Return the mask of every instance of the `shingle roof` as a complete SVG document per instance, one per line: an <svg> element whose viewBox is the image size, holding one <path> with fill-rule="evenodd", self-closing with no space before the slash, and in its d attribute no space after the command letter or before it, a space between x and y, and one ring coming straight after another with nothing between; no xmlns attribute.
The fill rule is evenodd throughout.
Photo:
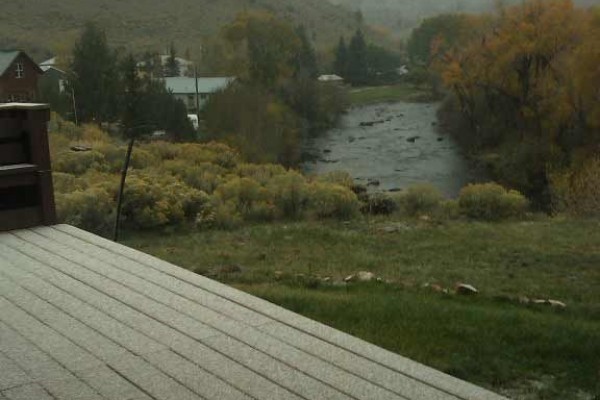
<svg viewBox="0 0 600 400"><path fill-rule="evenodd" d="M18 56L22 54L29 60L38 71L39 73L43 72L37 64L25 53L19 50L0 50L0 76L4 75L6 71L11 65Z"/></svg>
<svg viewBox="0 0 600 400"><path fill-rule="evenodd" d="M166 88L175 94L196 94L195 78L181 77L170 77L164 79ZM198 79L198 93L212 93L225 88L236 79L232 77L221 77L207 78L203 77Z"/></svg>
<svg viewBox="0 0 600 400"><path fill-rule="evenodd" d="M20 53L20 51L14 50L0 50L0 76L3 75L13 62L15 59Z"/></svg>

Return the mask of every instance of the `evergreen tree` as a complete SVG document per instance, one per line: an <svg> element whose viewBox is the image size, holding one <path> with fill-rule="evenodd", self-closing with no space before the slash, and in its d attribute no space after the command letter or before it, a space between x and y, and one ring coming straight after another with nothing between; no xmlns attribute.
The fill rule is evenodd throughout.
<svg viewBox="0 0 600 400"><path fill-rule="evenodd" d="M118 115L118 106L117 95L119 86L118 77L117 57L115 52L110 49L107 44L105 33L94 24L88 23L85 28L79 40L74 46L72 63L70 67L70 87L74 92L76 100L77 112L80 121L94 121L98 123L103 122L114 121Z"/></svg>
<svg viewBox="0 0 600 400"><path fill-rule="evenodd" d="M348 59L348 49L344 37L340 37L340 40L336 49L334 65L334 72L338 75L342 77L346 77L347 73Z"/></svg>
<svg viewBox="0 0 600 400"><path fill-rule="evenodd" d="M315 79L318 75L317 59L314 48L307 35L305 27L301 25L296 29L296 33L300 42L295 68L295 78L302 78Z"/></svg>
<svg viewBox="0 0 600 400"><path fill-rule="evenodd" d="M348 48L348 59L346 80L353 85L359 85L367 83L368 79L368 63L367 46L362 31L359 29L353 37Z"/></svg>
<svg viewBox="0 0 600 400"><path fill-rule="evenodd" d="M176 77L180 76L180 68L179 64L177 60L177 55L175 46L172 42L169 51L169 56L166 63L165 68L164 77Z"/></svg>

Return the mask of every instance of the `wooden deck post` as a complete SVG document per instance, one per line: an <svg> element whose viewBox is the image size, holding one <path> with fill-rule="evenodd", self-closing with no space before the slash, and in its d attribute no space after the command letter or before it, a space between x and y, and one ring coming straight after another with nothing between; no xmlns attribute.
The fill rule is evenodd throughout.
<svg viewBox="0 0 600 400"><path fill-rule="evenodd" d="M56 218L47 128L50 115L49 106L41 104L31 104L9 103L0 105L0 230L9 230L42 225L51 225L56 223Z"/></svg>

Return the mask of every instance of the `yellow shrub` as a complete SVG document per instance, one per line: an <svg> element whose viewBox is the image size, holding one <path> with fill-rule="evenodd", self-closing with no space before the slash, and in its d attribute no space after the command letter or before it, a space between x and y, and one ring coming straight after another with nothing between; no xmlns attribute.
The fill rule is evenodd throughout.
<svg viewBox="0 0 600 400"><path fill-rule="evenodd" d="M181 152L181 148L179 144L169 142L159 141L141 145L140 147L149 152L153 154L157 157L162 160L173 160L179 158Z"/></svg>
<svg viewBox="0 0 600 400"><path fill-rule="evenodd" d="M330 183L340 185L351 189L354 185L354 180L352 176L348 172L342 171L333 171L319 176L318 175L317 180L321 182Z"/></svg>
<svg viewBox="0 0 600 400"><path fill-rule="evenodd" d="M311 211L319 218L331 218L346 219L354 217L358 213L360 206L359 200L354 192L340 185L317 182L313 182L309 188L309 203Z"/></svg>
<svg viewBox="0 0 600 400"><path fill-rule="evenodd" d="M270 197L277 208L280 215L286 218L298 218L302 216L307 208L309 192L309 187L305 178L300 174L294 171L274 177L269 183L267 187Z"/></svg>
<svg viewBox="0 0 600 400"><path fill-rule="evenodd" d="M76 152L67 150L57 154L53 161L53 167L54 171L74 174L75 175L80 175L91 169L98 170L104 170L107 166L106 161L103 154L95 150L84 152Z"/></svg>
<svg viewBox="0 0 600 400"><path fill-rule="evenodd" d="M54 190L57 193L62 193L64 194L76 191L77 190L82 190L86 188L85 181L71 174L59 172L53 172L52 174Z"/></svg>
<svg viewBox="0 0 600 400"><path fill-rule="evenodd" d="M83 190L77 190L73 192L64 194L60 193L56 194L57 215L60 222L70 224L100 234L108 234L114 223L116 205L111 195L104 189L97 187L94 187Z"/></svg>
<svg viewBox="0 0 600 400"><path fill-rule="evenodd" d="M82 142L89 143L107 143L111 141L111 139L108 133L100 128L96 125L91 124L87 124L82 126L82 132L78 140Z"/></svg>
<svg viewBox="0 0 600 400"><path fill-rule="evenodd" d="M512 190L509 191L500 185L495 183L469 185L461 190L459 198L459 205L461 212L469 218L487 220L499 220L507 218L522 216L526 211L529 205L527 199L519 192Z"/></svg>
<svg viewBox="0 0 600 400"><path fill-rule="evenodd" d="M248 178L241 178L235 177L217 188L215 192L222 201L224 203L230 203L235 205L235 209L243 216L249 215L255 203L266 200L267 195L266 191L259 183L252 179Z"/></svg>
<svg viewBox="0 0 600 400"><path fill-rule="evenodd" d="M258 182L264 186L268 184L273 177L285 174L286 170L283 166L279 165L271 164L251 164L243 163L245 164L240 164L236 167L236 171L240 177L248 177Z"/></svg>
<svg viewBox="0 0 600 400"><path fill-rule="evenodd" d="M440 205L443 199L443 196L437 188L429 184L419 184L408 188L405 192L398 196L398 201L402 212L409 216L418 216L424 214L430 214L436 211Z"/></svg>
<svg viewBox="0 0 600 400"><path fill-rule="evenodd" d="M205 193L189 187L174 178L169 177L165 178L154 174L142 174L134 173L128 179L124 194L123 209L124 222L139 228L152 228L194 221L204 206L208 203L209 199Z"/></svg>

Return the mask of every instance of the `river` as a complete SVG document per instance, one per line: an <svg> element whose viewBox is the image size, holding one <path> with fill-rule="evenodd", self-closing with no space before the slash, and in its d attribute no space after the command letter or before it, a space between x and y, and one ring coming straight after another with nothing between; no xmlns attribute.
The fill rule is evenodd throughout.
<svg viewBox="0 0 600 400"><path fill-rule="evenodd" d="M469 183L484 181L485 174L471 165L451 138L438 130L436 112L438 103L411 103L399 102L356 107L352 108L343 118L338 128L331 130L322 136L307 141L303 152L309 156L302 168L309 174L319 174L335 171L347 171L354 177L357 183L367 185L371 191L399 191L417 183L431 183L449 197L455 197L463 186Z"/></svg>

